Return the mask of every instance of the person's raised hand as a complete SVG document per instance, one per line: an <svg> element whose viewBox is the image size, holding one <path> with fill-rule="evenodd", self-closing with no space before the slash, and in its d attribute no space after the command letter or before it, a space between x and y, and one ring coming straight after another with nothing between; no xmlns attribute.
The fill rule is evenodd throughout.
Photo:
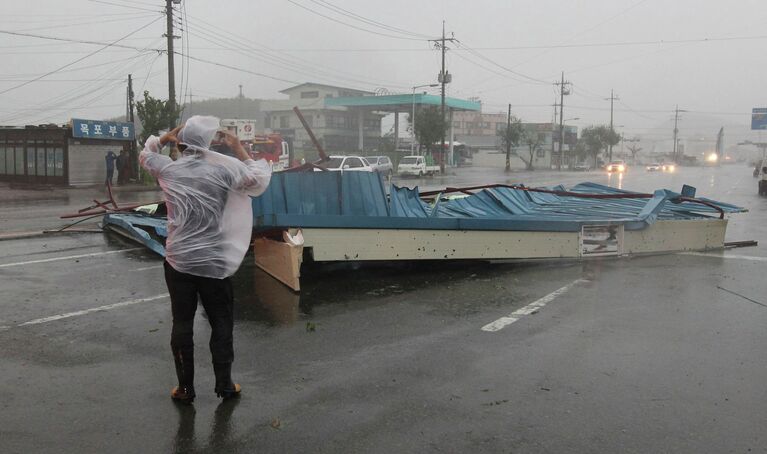
<svg viewBox="0 0 767 454"><path fill-rule="evenodd" d="M181 124L170 131L166 133L160 137L160 142L163 146L169 142L178 143L179 139L178 140L178 135L183 128L185 124Z"/></svg>
<svg viewBox="0 0 767 454"><path fill-rule="evenodd" d="M228 146L229 148L234 150L236 147L241 145L239 139L235 135L228 131L221 131L221 138L222 142Z"/></svg>

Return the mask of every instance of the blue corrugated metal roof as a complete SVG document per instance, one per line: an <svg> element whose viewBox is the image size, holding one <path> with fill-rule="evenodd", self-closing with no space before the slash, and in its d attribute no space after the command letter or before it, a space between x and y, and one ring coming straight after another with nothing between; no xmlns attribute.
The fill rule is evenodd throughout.
<svg viewBox="0 0 767 454"><path fill-rule="evenodd" d="M385 193L382 179L378 173L354 172L315 172L311 173L275 173L267 192L253 200L255 227L261 229L279 227L313 227L336 228L516 230L563 231L577 231L585 224L622 224L629 230L642 229L659 219L674 220L707 218L719 215L716 209L698 203L672 201L680 194L667 190L658 190L649 198L595 199L527 191L520 189L501 187L484 189L470 196L439 201L434 205L424 202L419 196L418 190L391 186L389 198ZM571 192L585 194L631 194L631 192L592 183L583 183L570 188ZM741 207L702 198L728 213L744 211ZM555 190L565 191L561 186Z"/></svg>

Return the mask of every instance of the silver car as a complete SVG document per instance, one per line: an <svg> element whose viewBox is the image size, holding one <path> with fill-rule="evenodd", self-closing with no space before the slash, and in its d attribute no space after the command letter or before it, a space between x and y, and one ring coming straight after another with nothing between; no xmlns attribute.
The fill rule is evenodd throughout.
<svg viewBox="0 0 767 454"><path fill-rule="evenodd" d="M378 172L386 176L390 176L393 172L393 164L388 156L368 156L364 158L369 162L369 163L373 170Z"/></svg>

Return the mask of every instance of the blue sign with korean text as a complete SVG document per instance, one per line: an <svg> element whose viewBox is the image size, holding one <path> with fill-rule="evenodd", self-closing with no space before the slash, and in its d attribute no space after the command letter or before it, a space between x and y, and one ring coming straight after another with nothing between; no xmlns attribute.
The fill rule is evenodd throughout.
<svg viewBox="0 0 767 454"><path fill-rule="evenodd" d="M767 108L752 108L752 115L751 130L763 130L767 129Z"/></svg>
<svg viewBox="0 0 767 454"><path fill-rule="evenodd" d="M100 139L128 141L129 140L135 140L135 132L133 123L94 120L76 119L72 118L72 137L79 138Z"/></svg>

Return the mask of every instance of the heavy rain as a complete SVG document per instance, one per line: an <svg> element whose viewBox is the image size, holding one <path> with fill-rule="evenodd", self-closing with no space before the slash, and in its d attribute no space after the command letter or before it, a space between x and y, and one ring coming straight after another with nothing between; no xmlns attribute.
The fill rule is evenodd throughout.
<svg viewBox="0 0 767 454"><path fill-rule="evenodd" d="M295 0L276 1L89 0L24 2L5 0L0 8L0 227L0 453L219 453L252 452L421 453L766 452L767 287L762 279L767 265L767 100L763 93L766 6L759 2L623 0L510 2Z"/></svg>

